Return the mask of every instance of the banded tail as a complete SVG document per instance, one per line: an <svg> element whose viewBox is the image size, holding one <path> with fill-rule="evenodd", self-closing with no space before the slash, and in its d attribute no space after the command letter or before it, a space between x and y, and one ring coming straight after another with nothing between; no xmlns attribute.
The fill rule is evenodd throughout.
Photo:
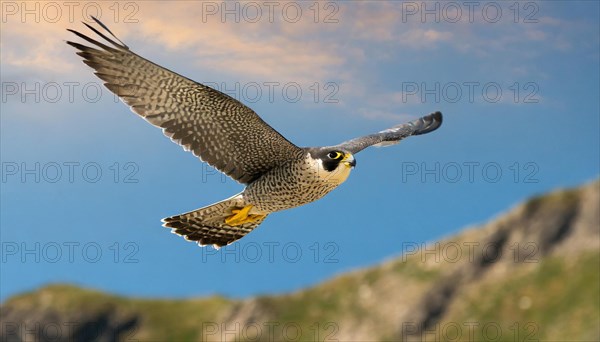
<svg viewBox="0 0 600 342"><path fill-rule="evenodd" d="M243 199L242 195L238 194L230 198L193 211L162 219L164 227L171 228L173 233L183 236L187 241L195 241L201 246L212 245L217 249L232 243L249 233L263 222L267 215L248 215L251 206L247 205Z"/></svg>

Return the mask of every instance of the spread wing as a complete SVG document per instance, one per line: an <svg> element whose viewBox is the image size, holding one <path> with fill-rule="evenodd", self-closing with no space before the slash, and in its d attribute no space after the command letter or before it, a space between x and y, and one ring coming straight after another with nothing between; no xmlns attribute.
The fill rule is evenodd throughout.
<svg viewBox="0 0 600 342"><path fill-rule="evenodd" d="M353 139L332 147L350 152L354 154L357 153L370 146L385 146L392 145L409 136L423 134L431 132L440 127L442 123L442 114L438 111L413 121L395 126L377 133Z"/></svg>
<svg viewBox="0 0 600 342"><path fill-rule="evenodd" d="M103 24L95 18L93 19L115 39L113 40L90 25L83 23L90 29L113 46L108 46L74 30L67 30L95 46L91 47L70 41L66 42L80 51L76 53L83 58L84 63L93 68L97 76L104 81L107 88L114 93L135 112L153 125L163 129L164 134L204 161L241 183L250 183L268 170L286 161L297 157L302 150L286 139L266 123L252 110L233 98L207 86L200 84L151 62L134 53Z"/></svg>

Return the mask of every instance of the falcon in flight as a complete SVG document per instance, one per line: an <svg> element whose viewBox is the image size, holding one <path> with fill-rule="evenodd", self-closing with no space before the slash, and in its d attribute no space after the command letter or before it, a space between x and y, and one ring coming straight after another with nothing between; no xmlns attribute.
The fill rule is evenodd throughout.
<svg viewBox="0 0 600 342"><path fill-rule="evenodd" d="M125 103L137 114L153 125L161 128L166 136L207 163L246 186L242 192L224 200L193 211L163 219L164 226L188 240L197 242L201 246L212 245L216 248L230 244L246 235L261 224L268 215L274 212L310 203L324 196L345 181L356 162L354 155L367 147L392 145L409 136L428 133L437 129L442 124L442 113L436 112L410 122L398 125L380 132L350 140L334 146L320 147L299 147L289 141L265 122L251 109L232 97L166 69L134 53L101 22L93 17L100 29L84 24L105 41L100 42L74 30L67 29L94 47L70 41L66 42L78 50L77 54L83 58L83 62L95 70L95 75L104 81L105 86Z"/></svg>

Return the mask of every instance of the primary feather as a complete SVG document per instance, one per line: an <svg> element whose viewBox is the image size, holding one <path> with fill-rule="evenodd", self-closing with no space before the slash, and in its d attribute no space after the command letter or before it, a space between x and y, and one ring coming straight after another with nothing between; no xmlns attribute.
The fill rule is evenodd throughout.
<svg viewBox="0 0 600 342"><path fill-rule="evenodd" d="M74 30L67 30L95 46L91 47L70 41L66 42L79 50L78 55L84 58L84 63L93 68L97 76L105 82L105 86L119 97L136 113L155 126L162 128L165 135L198 157L241 183L250 183L264 173L297 155L301 149L290 142L261 119L255 112L232 97L182 76L145 59L131 51L100 22L94 18L96 22L118 41L113 40L89 25L85 25L115 47L108 46Z"/></svg>

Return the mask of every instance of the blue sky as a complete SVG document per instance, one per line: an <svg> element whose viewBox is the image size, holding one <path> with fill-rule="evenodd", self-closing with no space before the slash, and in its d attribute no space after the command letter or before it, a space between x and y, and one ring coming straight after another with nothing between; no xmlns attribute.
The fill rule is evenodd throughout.
<svg viewBox="0 0 600 342"><path fill-rule="evenodd" d="M73 10L43 2L25 9L20 2L3 2L2 34L1 195L1 259L0 299L53 282L67 282L125 295L148 297L185 297L215 294L237 297L297 290L351 270L376 264L399 255L405 247L431 242L493 218L529 196L590 181L599 175L599 6L597 2L478 2L472 10L463 3L428 2L424 9L420 2L277 2L271 13L265 2L230 4L182 1L169 5L144 1L117 9L104 2L93 6L76 3ZM271 215L258 229L235 244L217 251L190 243L162 228L159 219L207 205L241 191L243 187L200 162L116 101L63 41L75 39L65 28L91 33L80 22L101 11L100 19L134 51L151 60L198 81L218 86L248 105L290 140L301 146L329 145L392 126L439 109L444 113L444 125L434 133L405 140L398 146L368 149L357 155L357 166L345 183L319 202Z"/></svg>

